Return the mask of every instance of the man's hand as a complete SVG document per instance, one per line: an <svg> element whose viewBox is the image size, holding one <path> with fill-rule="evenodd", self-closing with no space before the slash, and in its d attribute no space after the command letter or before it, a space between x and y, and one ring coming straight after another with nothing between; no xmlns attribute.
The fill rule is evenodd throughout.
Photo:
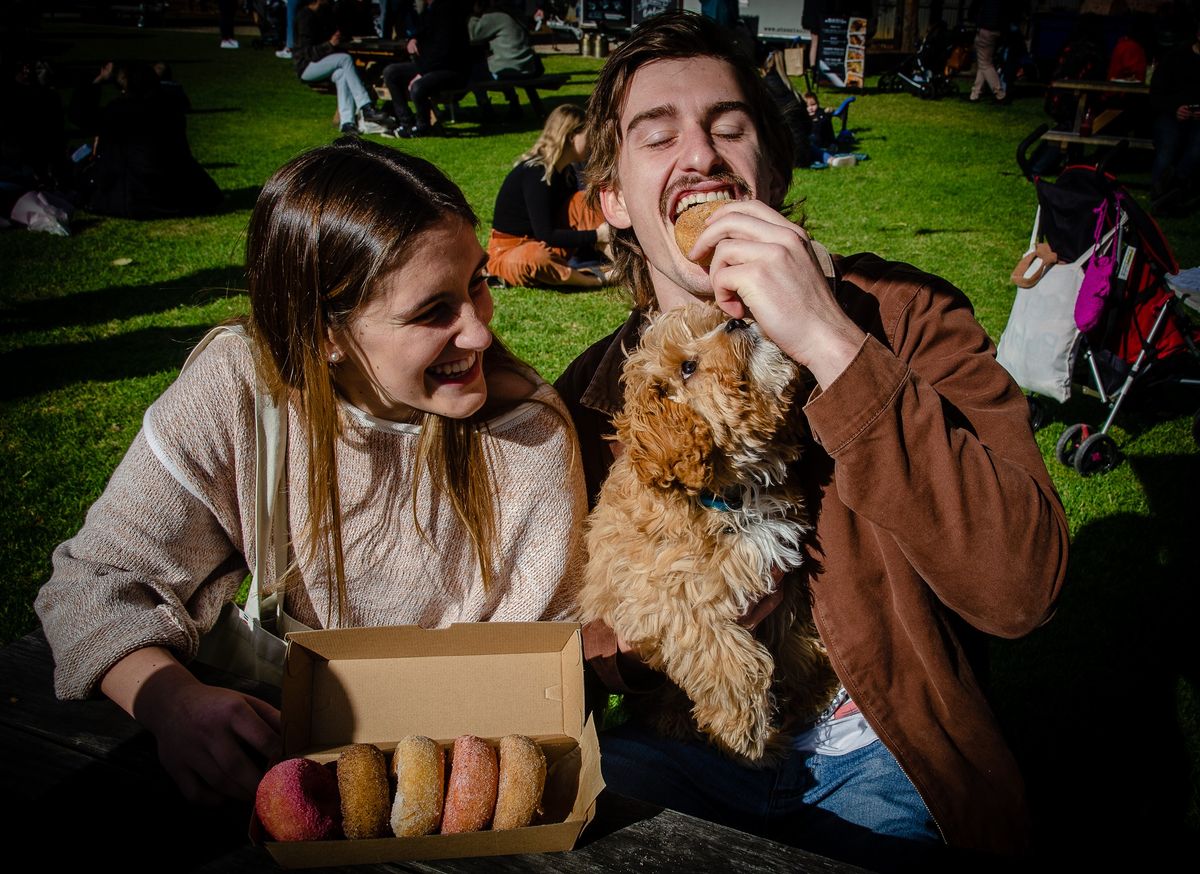
<svg viewBox="0 0 1200 874"><path fill-rule="evenodd" d="M333 32L329 39L330 46L337 46L341 43L343 38L340 30Z"/></svg>
<svg viewBox="0 0 1200 874"><path fill-rule="evenodd" d="M716 303L734 319L752 315L766 334L792 359L809 369L824 389L849 365L865 335L840 308L813 253L807 232L761 201L737 201L715 212L690 253L696 258L708 250L714 252L709 273Z"/></svg>
<svg viewBox="0 0 1200 874"><path fill-rule="evenodd" d="M151 648L134 652L112 668L102 682L102 690L156 736L160 761L188 800L213 805L227 798L251 799L267 766L277 760L282 753L280 715L276 709L264 701L242 693L201 683L166 650Z"/></svg>
<svg viewBox="0 0 1200 874"><path fill-rule="evenodd" d="M410 38L406 44L406 50L409 56L415 57L419 55L419 47L415 38Z"/></svg>

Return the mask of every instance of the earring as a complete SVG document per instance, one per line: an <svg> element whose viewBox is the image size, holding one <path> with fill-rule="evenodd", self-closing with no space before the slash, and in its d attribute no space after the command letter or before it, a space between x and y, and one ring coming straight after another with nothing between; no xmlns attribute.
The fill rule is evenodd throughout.
<svg viewBox="0 0 1200 874"><path fill-rule="evenodd" d="M330 353L328 357L329 363L334 364L338 364L342 359L342 352L335 350Z"/></svg>

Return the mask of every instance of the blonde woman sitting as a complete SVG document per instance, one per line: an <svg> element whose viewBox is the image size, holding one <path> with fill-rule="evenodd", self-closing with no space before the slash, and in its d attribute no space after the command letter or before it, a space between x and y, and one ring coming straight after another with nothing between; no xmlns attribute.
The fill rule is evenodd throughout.
<svg viewBox="0 0 1200 874"><path fill-rule="evenodd" d="M599 210L586 205L574 164L585 162L588 151L583 108L567 103L552 110L535 145L519 158L501 186L495 203L493 226L488 244L488 272L510 285L533 287L593 288L610 283L608 259L599 251L611 241L611 230Z"/></svg>
<svg viewBox="0 0 1200 874"><path fill-rule="evenodd" d="M455 622L554 620L568 617L578 587L585 499L573 428L554 390L497 343L489 327L493 311L473 214L460 190L429 162L380 145L349 138L294 158L267 182L254 209L246 241L250 308L243 335L217 335L145 414L143 427L77 535L55 551L53 575L35 602L54 655L56 691L61 698L85 698L100 690L153 732L165 767L190 799L252 798L264 766L280 752L279 713L264 700L202 683L184 666L256 561L256 386L269 393L288 421L285 468L288 545L286 568L268 558L267 590L283 593L285 612L296 622L315 628L410 624L436 628Z"/></svg>

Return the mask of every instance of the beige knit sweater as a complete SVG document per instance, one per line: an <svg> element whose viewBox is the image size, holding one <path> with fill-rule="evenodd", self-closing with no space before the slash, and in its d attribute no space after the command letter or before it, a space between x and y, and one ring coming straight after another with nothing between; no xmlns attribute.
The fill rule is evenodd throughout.
<svg viewBox="0 0 1200 874"><path fill-rule="evenodd" d="M162 644L186 661L254 564L255 539L254 364L245 342L234 335L219 336L147 411L142 428L79 533L54 551L53 574L34 602L55 655L55 689L61 698L88 697L111 666L137 648ZM415 506L428 541L413 527L411 482L419 427L379 420L348 406L343 437L337 446L349 612L332 623L341 626L413 624L434 628L455 622L553 620L569 616L581 578L585 493L571 425L553 389L542 383L535 396L553 406L529 402L491 421L484 440L493 462L498 500L495 584L486 592L463 525L445 506L432 504L426 475ZM297 620L315 628L324 627L329 606L325 588L333 567L324 555L310 561L304 548L290 554L298 562L300 582L286 592L285 609ZM300 420L291 409L287 458L289 529L293 538L307 531L308 510L303 479L308 467Z"/></svg>

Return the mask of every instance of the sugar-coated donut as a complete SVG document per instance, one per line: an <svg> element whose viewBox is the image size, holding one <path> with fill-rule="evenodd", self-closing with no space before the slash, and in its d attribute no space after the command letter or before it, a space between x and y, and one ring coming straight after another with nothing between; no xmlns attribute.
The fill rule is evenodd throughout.
<svg viewBox="0 0 1200 874"><path fill-rule="evenodd" d="M276 841L300 841L323 840L336 837L339 830L340 811L337 779L329 769L312 760L304 758L292 758L280 762L267 771L256 790L255 809L260 822L269 836Z"/></svg>
<svg viewBox="0 0 1200 874"><path fill-rule="evenodd" d="M675 239L678 247L685 258L689 255L699 236L704 229L706 220L716 210L730 201L724 199L703 202L690 207L679 215L674 226ZM695 262L706 267L711 263L711 251Z"/></svg>
<svg viewBox="0 0 1200 874"><path fill-rule="evenodd" d="M478 831L486 827L492 818L497 798L498 767L495 749L474 735L463 735L454 741L450 778L447 786L441 832L447 834Z"/></svg>
<svg viewBox="0 0 1200 874"><path fill-rule="evenodd" d="M540 806L545 783L547 766L544 754L538 745L530 738L522 735L510 735L501 739L499 747L499 771L498 794L492 828L497 831L527 827Z"/></svg>
<svg viewBox="0 0 1200 874"><path fill-rule="evenodd" d="M393 773L396 779L396 793L392 807L390 820L393 833L398 837L408 837L424 835L435 831L442 817L445 761L445 753L441 746L426 736L406 736L399 741L393 756Z"/></svg>
<svg viewBox="0 0 1200 874"><path fill-rule="evenodd" d="M376 838L388 835L390 802L386 760L380 749L372 744L354 744L343 750L337 761L337 780L341 798L341 811L345 836L350 839Z"/></svg>

